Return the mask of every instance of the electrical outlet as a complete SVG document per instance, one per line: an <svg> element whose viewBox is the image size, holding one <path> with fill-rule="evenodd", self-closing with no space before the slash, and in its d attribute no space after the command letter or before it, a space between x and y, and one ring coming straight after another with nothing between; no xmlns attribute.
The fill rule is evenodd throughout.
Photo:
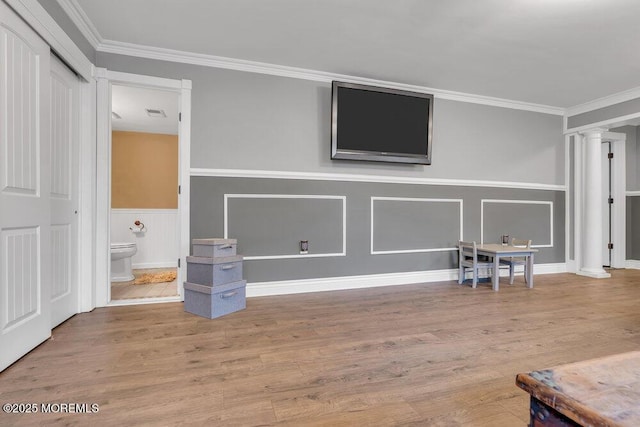
<svg viewBox="0 0 640 427"><path fill-rule="evenodd" d="M301 240L300 243L300 254L308 254L309 243L308 240Z"/></svg>

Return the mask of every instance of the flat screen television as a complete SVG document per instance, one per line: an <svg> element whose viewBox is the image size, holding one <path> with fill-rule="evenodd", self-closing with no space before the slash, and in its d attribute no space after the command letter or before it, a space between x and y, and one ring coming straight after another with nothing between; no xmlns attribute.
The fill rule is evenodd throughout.
<svg viewBox="0 0 640 427"><path fill-rule="evenodd" d="M433 95L400 90L334 81L332 85L332 124L331 159L342 159L431 165L432 136Z"/></svg>

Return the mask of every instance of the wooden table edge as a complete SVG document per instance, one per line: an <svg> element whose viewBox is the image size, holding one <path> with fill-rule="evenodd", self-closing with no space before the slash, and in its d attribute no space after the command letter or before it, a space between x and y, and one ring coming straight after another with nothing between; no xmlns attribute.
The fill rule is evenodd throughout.
<svg viewBox="0 0 640 427"><path fill-rule="evenodd" d="M534 398L574 421L582 425L592 425L612 427L625 427L614 421L595 412L590 408L572 398L568 397L562 392L544 384L534 378L528 373L517 374L515 382L517 386L527 392Z"/></svg>

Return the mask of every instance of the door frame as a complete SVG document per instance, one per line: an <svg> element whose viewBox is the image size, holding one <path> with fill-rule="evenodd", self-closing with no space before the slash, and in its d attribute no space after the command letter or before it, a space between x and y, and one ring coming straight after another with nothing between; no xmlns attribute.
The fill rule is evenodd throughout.
<svg viewBox="0 0 640 427"><path fill-rule="evenodd" d="M180 193L178 201L179 247L178 273L177 278L179 299L183 301L183 289L181 285L186 278L186 258L190 249L190 223L190 161L191 81L164 78L112 71L102 68L96 68L97 91L96 102L97 108L96 121L97 145L96 156L97 160L96 169L96 257L95 300L97 308L110 304L110 230L111 170L111 87L115 84L176 92L179 96L181 119L179 123L179 170L178 174ZM167 299L147 299L135 303L163 302Z"/></svg>

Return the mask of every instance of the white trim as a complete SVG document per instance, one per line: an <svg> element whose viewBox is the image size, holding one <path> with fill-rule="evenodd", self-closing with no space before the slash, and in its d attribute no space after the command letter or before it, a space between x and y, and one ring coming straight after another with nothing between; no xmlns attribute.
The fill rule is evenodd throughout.
<svg viewBox="0 0 640 427"><path fill-rule="evenodd" d="M617 135L612 133L609 138L614 156L611 167L611 195L614 201L611 210L611 240L614 244L611 254L611 268L624 268L626 257L626 199L625 195L626 179L626 134L618 134L619 138L614 138L611 136Z"/></svg>
<svg viewBox="0 0 640 427"><path fill-rule="evenodd" d="M135 214L139 213L150 214L173 214L177 213L180 209L146 209L142 208L138 209L126 208L111 208L111 212L121 214Z"/></svg>
<svg viewBox="0 0 640 427"><path fill-rule="evenodd" d="M457 281L458 273L457 269L438 270L394 273L323 278L249 283L245 286L247 297L255 297L329 291L353 289L361 289L377 287L450 281ZM548 264L535 264L535 274L554 274L567 272L566 263L552 263ZM461 286L456 283L451 286ZM488 286L486 290L492 290Z"/></svg>
<svg viewBox="0 0 640 427"><path fill-rule="evenodd" d="M640 260L631 260L629 259L625 261L625 268L632 269L640 269Z"/></svg>
<svg viewBox="0 0 640 427"><path fill-rule="evenodd" d="M567 129L566 128L565 133L569 133L582 132L592 130L597 128L601 128L605 130L609 128L614 127L617 123L640 118L640 112L637 112L623 116L607 119L599 122L587 124L573 128Z"/></svg>
<svg viewBox="0 0 640 427"><path fill-rule="evenodd" d="M97 78L96 117L96 156L97 160L96 167L96 227L95 250L96 258L94 295L96 307L106 306L110 299L110 172L111 156L110 152L111 142L111 94L109 81L100 74Z"/></svg>
<svg viewBox="0 0 640 427"><path fill-rule="evenodd" d="M548 205L550 210L549 213L550 239L550 243L548 244L536 245L532 244L531 247L536 248L547 248L554 247L554 234L553 230L554 226L553 219L553 201L525 200L518 200L496 199L481 199L481 224L480 228L481 236L481 244L484 244L484 207L485 203L519 204Z"/></svg>
<svg viewBox="0 0 640 427"><path fill-rule="evenodd" d="M20 17L36 31L44 40L68 65L86 81L91 81L94 67L90 61L65 32L36 0L5 0L5 2L15 10Z"/></svg>
<svg viewBox="0 0 640 427"><path fill-rule="evenodd" d="M180 191L179 198L179 209L180 213L178 222L179 230L179 258L181 261L181 266L178 270L177 280L180 299L184 300L184 295L183 282L186 281L186 271L187 265L186 258L190 253L190 195L191 141L191 100L192 84L191 80L182 79L180 91L180 113L181 118L178 135L180 143L179 146L179 187Z"/></svg>
<svg viewBox="0 0 640 427"><path fill-rule="evenodd" d="M140 263L136 263L132 264L132 269L143 269L166 268L177 268L177 261L172 262L168 262L164 261L166 262L156 262Z"/></svg>
<svg viewBox="0 0 640 427"><path fill-rule="evenodd" d="M80 169L79 176L79 222L78 226L79 234L79 312L87 312L93 310L96 306L94 287L95 277L95 247L96 177L96 81L92 79L87 82L80 79L80 94L79 115L80 133L79 156Z"/></svg>
<svg viewBox="0 0 640 427"><path fill-rule="evenodd" d="M244 60L226 57L147 46L110 40L104 40L96 49L100 52L130 56L209 67L242 71L329 83L335 80L410 91L433 94L436 98L441 99L500 107L562 116L566 113L564 108L499 98L431 88L427 87L327 72L261 62Z"/></svg>
<svg viewBox="0 0 640 427"><path fill-rule="evenodd" d="M635 190L633 191L626 191L625 194L627 196L633 197L638 196L640 196L640 192L639 190Z"/></svg>
<svg viewBox="0 0 640 427"><path fill-rule="evenodd" d="M278 179L312 180L352 182L387 183L396 184L427 185L467 186L476 187L508 188L553 191L566 191L566 185L517 182L474 180L451 179L441 178L423 178L391 176L352 174L323 173L319 172L276 171L260 170L224 169L198 168L191 168L191 176L247 178Z"/></svg>
<svg viewBox="0 0 640 427"><path fill-rule="evenodd" d="M566 116L570 117L587 112L604 108L617 104L638 98L640 98L640 87L636 87L625 91L620 92L600 98L581 104L567 108L566 111Z"/></svg>
<svg viewBox="0 0 640 427"><path fill-rule="evenodd" d="M370 255L393 254L420 253L452 251L457 251L458 247L419 249L390 250L378 251L374 250L374 201L380 200L385 201L418 202L430 202L453 203L459 203L459 235L457 240L463 240L463 199L422 198L390 197L384 197L372 196L370 199L370 213L371 217L370 238Z"/></svg>
<svg viewBox="0 0 640 427"><path fill-rule="evenodd" d="M181 285L186 278L186 258L189 254L189 246L190 163L191 81L170 79L110 71L99 67L95 72L98 83L97 112L97 156L98 162L97 175L96 250L96 306L105 306L109 304L110 294L110 209L111 125L111 84L143 87L175 92L179 95L180 109L182 120L179 124L179 155L180 159L178 183L181 187L181 194L179 198L179 218L177 226L179 230L179 257L182 261L177 273L179 299L183 297L183 290ZM136 303L154 302L149 299L138 299Z"/></svg>
<svg viewBox="0 0 640 427"><path fill-rule="evenodd" d="M180 296L173 296L169 297L162 297L142 298L115 300L110 301L106 306L111 307L115 306L119 306L140 305L141 303L148 304L162 303L181 302L182 300Z"/></svg>
<svg viewBox="0 0 640 427"><path fill-rule="evenodd" d="M103 39L94 25L82 8L77 2L77 0L57 0L58 3L64 11L74 23L78 29L95 50L102 43Z"/></svg>
<svg viewBox="0 0 640 427"><path fill-rule="evenodd" d="M235 198L252 199L307 199L342 200L342 251L338 253L323 253L301 254L270 255L248 256L243 256L244 260L262 260L285 259L308 258L337 257L346 256L346 237L347 233L346 220L346 196L326 195L306 195L284 194L224 194L224 238L228 239L229 199Z"/></svg>
<svg viewBox="0 0 640 427"><path fill-rule="evenodd" d="M565 234L565 261L569 262L570 258L570 249L572 244L570 231L572 224L572 220L570 214L570 205L571 201L570 186L570 175L571 171L570 164L570 152L571 135L565 135L564 156L565 156L564 181L567 189L565 192Z"/></svg>

